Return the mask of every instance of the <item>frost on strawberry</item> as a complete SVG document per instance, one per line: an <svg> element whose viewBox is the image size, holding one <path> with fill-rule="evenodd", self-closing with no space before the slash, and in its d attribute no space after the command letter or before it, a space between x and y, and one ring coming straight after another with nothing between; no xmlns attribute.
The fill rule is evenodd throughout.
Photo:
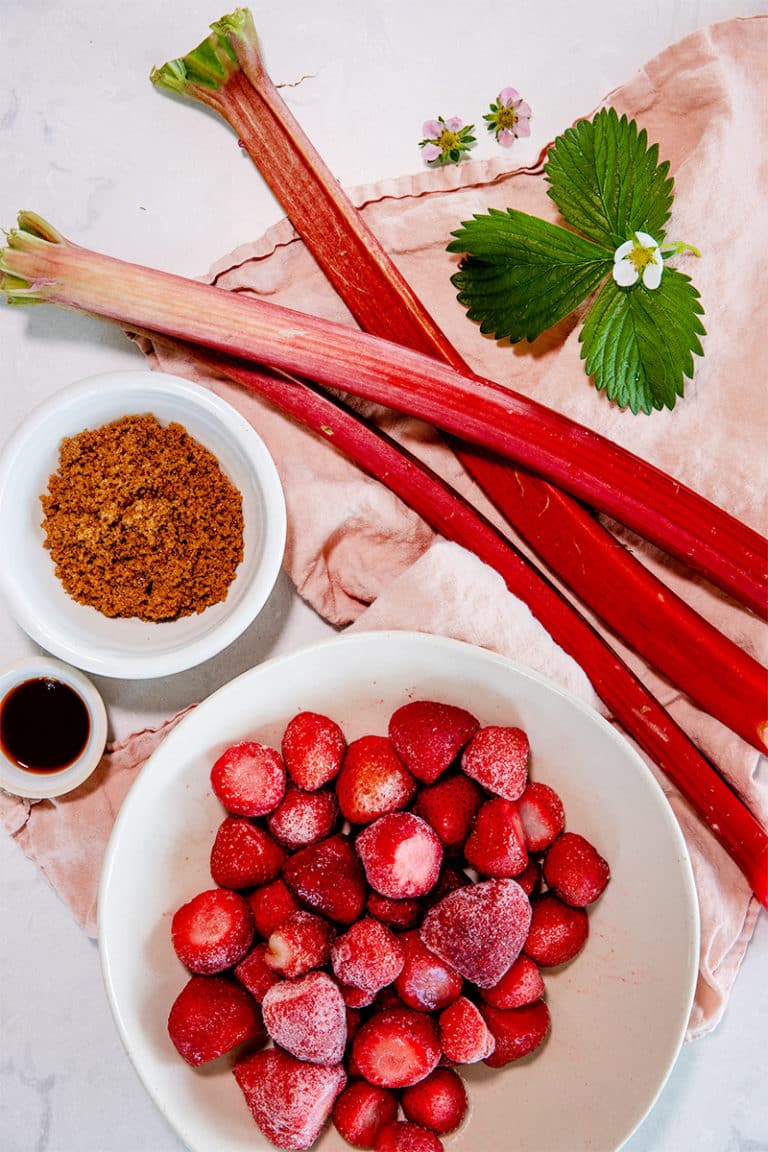
<svg viewBox="0 0 768 1152"><path fill-rule="evenodd" d="M331 1115L335 1100L346 1084L346 1074L341 1064L321 1065L301 1061L279 1048L273 1046L237 1061L233 1073L256 1123L265 1136L278 1148L302 1152L314 1143Z"/></svg>
<svg viewBox="0 0 768 1152"><path fill-rule="evenodd" d="M285 729L281 744L281 749L286 770L293 781L298 787L312 792L333 780L340 770L346 746L346 741L340 726L330 718L319 713L304 711L294 716Z"/></svg>
<svg viewBox="0 0 768 1152"><path fill-rule="evenodd" d="M262 941L254 946L248 954L234 967L234 976L242 984L259 1004L269 988L284 978L268 966L265 959L267 944Z"/></svg>
<svg viewBox="0 0 768 1152"><path fill-rule="evenodd" d="M279 873L286 858L286 852L264 829L246 818L227 816L218 829L211 852L210 865L211 874L215 883L225 888L240 889L256 887L275 879Z"/></svg>
<svg viewBox="0 0 768 1152"><path fill-rule="evenodd" d="M370 1083L383 1087L398 1089L415 1083L427 1076L438 1064L441 1053L438 1030L429 1014L404 1008L393 1008L375 1014L363 1023L353 1039L352 1050L354 1059L361 1075Z"/></svg>
<svg viewBox="0 0 768 1152"><path fill-rule="evenodd" d="M406 1118L440 1135L444 1135L454 1131L460 1126L467 1112L468 1103L466 1090L462 1079L454 1069L447 1067L439 1067L415 1085L405 1088L401 1096L401 1104Z"/></svg>
<svg viewBox="0 0 768 1152"><path fill-rule="evenodd" d="M602 894L610 878L610 870L607 862L587 839L576 833L563 833L549 848L544 859L543 874L548 887L564 902L575 907L584 907L592 903Z"/></svg>
<svg viewBox="0 0 768 1152"><path fill-rule="evenodd" d="M565 815L562 801L554 789L544 783L532 781L528 784L517 803L525 834L528 851L532 853L543 852L560 835L565 825Z"/></svg>
<svg viewBox="0 0 768 1152"><path fill-rule="evenodd" d="M347 1085L336 1101L333 1111L333 1123L339 1133L348 1143L357 1148L370 1149L374 1147L378 1134L385 1125L394 1121L398 1113L398 1099L394 1091L358 1080Z"/></svg>
<svg viewBox="0 0 768 1152"><path fill-rule="evenodd" d="M492 1053L495 1046L495 1040L487 1026L477 1006L465 996L460 996L441 1012L439 1019L439 1031L444 1057L456 1064L468 1064L483 1060Z"/></svg>
<svg viewBox="0 0 768 1152"><path fill-rule="evenodd" d="M267 825L271 834L285 847L292 850L304 847L330 836L334 829L338 815L338 805L334 793L326 789L308 792L289 785L283 798L267 818Z"/></svg>
<svg viewBox="0 0 768 1152"><path fill-rule="evenodd" d="M365 906L368 891L362 866L354 847L346 835L340 833L296 852L286 863L283 874L285 881L293 895L305 905L336 922L351 924L359 918Z"/></svg>
<svg viewBox="0 0 768 1152"><path fill-rule="evenodd" d="M460 851L471 831L477 813L484 799L484 794L478 785L462 772L441 779L434 783L421 789L413 806L413 811L428 822L438 835L447 852L456 853Z"/></svg>
<svg viewBox="0 0 768 1152"><path fill-rule="evenodd" d="M381 922L370 917L359 920L333 942L331 949L331 960L334 973L341 984L352 985L374 994L394 981L401 972L405 959L404 947L399 938Z"/></svg>
<svg viewBox="0 0 768 1152"><path fill-rule="evenodd" d="M319 1064L337 1064L342 1060L347 1040L346 1008L336 982L323 972L312 972L298 979L282 981L269 989L261 1002L265 1028L276 1044L301 1060Z"/></svg>
<svg viewBox="0 0 768 1152"><path fill-rule="evenodd" d="M265 1042L266 1036L259 1008L246 990L226 977L212 976L192 976L172 1004L168 1019L168 1033L178 1052L187 1063L194 1067L210 1062L245 1042Z"/></svg>
<svg viewBox="0 0 768 1152"><path fill-rule="evenodd" d="M381 1129L374 1148L374 1152L444 1152L444 1145L437 1135L428 1129L409 1121L394 1121Z"/></svg>
<svg viewBox="0 0 768 1152"><path fill-rule="evenodd" d="M443 852L441 843L435 832L424 820L408 812L396 812L381 817L358 835L355 846L363 865L368 883L381 895L395 899L420 897L429 891L438 880Z"/></svg>
<svg viewBox="0 0 768 1152"><path fill-rule="evenodd" d="M171 921L171 936L174 949L181 962L191 971L198 974L212 974L220 972L236 964L244 957L251 945L254 935L254 921L248 902L238 893L220 887L199 893L177 910Z"/></svg>
<svg viewBox="0 0 768 1152"><path fill-rule="evenodd" d="M553 967L570 961L580 952L586 943L589 932L588 916L584 909L568 906L552 893L547 892L532 901L532 915L529 933L524 946L526 954L540 966Z"/></svg>
<svg viewBox="0 0 768 1152"><path fill-rule="evenodd" d="M461 995L463 988L463 978L453 967L438 956L423 943L417 930L404 932L401 938L405 959L402 969L395 981L395 990L404 1004L419 1011L440 1011Z"/></svg>
<svg viewBox="0 0 768 1152"><path fill-rule="evenodd" d="M215 762L211 771L211 783L214 793L230 814L251 817L259 817L271 812L279 803L285 793L286 775L282 760L277 751L256 741L243 741L228 748Z"/></svg>
<svg viewBox="0 0 768 1152"><path fill-rule="evenodd" d="M407 807L416 792L417 782L399 758L390 739L384 736L368 735L353 741L348 747L336 784L339 807L344 817L353 824L368 824L379 817Z"/></svg>
<svg viewBox="0 0 768 1152"><path fill-rule="evenodd" d="M483 1002L497 1008L508 1009L521 1007L543 998L545 991L544 981L537 964L526 955L520 955L497 984L481 990L481 998Z"/></svg>
<svg viewBox="0 0 768 1152"><path fill-rule="evenodd" d="M419 700L408 703L396 710L391 717L389 724L389 735L399 756L413 775L424 783L430 784L449 767L479 727L477 719L465 709L453 705L432 701Z"/></svg>
<svg viewBox="0 0 768 1152"><path fill-rule="evenodd" d="M463 753L461 762L464 772L489 791L508 800L516 801L522 794L527 784L530 749L527 735L521 728L506 726L488 726L478 730Z"/></svg>
<svg viewBox="0 0 768 1152"><path fill-rule="evenodd" d="M268 938L275 929L279 927L290 914L298 909L299 905L281 877L250 892L246 898L252 911L256 932L260 937Z"/></svg>
<svg viewBox="0 0 768 1152"><path fill-rule="evenodd" d="M326 964L330 957L331 943L336 931L320 915L297 909L270 935L264 957L267 967L284 977L293 979Z"/></svg>
<svg viewBox="0 0 768 1152"><path fill-rule="evenodd" d="M474 826L465 846L466 862L484 876L500 878L515 877L524 871L528 862L528 856L522 822L516 804L500 796L495 796L483 804L477 813Z"/></svg>

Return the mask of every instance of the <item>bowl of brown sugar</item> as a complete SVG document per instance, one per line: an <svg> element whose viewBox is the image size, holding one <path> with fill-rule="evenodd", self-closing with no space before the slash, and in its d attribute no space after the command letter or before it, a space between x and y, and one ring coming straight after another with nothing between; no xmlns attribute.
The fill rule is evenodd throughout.
<svg viewBox="0 0 768 1152"><path fill-rule="evenodd" d="M105 676L136 679L170 675L203 662L226 648L252 623L271 593L280 570L286 535L285 501L275 465L261 438L237 410L210 390L179 377L138 369L94 376L62 389L32 412L12 436L0 459L0 540L4 541L0 587L12 616L45 649L76 667Z"/></svg>

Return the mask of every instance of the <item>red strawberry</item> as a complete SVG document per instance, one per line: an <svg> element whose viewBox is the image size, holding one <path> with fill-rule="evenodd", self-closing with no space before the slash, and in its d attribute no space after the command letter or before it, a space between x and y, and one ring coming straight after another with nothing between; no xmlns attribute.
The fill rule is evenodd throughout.
<svg viewBox="0 0 768 1152"><path fill-rule="evenodd" d="M423 902L426 907L431 907L449 893L459 888L468 886L473 882L464 871L449 864L443 864L437 882L424 899Z"/></svg>
<svg viewBox="0 0 768 1152"><path fill-rule="evenodd" d="M416 899L406 899L396 900L382 896L374 891L370 891L367 902L367 911L372 915L394 929L406 930L418 924L421 918L422 909L420 901Z"/></svg>
<svg viewBox="0 0 768 1152"><path fill-rule="evenodd" d="M270 935L264 958L267 967L287 978L292 979L327 964L334 930L321 916L302 910L294 912Z"/></svg>
<svg viewBox="0 0 768 1152"><path fill-rule="evenodd" d="M279 873L286 856L284 849L263 829L247 819L227 816L218 829L211 854L210 870L214 882L222 887L237 889L259 886L273 880Z"/></svg>
<svg viewBox="0 0 768 1152"><path fill-rule="evenodd" d="M267 939L299 905L282 879L278 878L270 883L262 886L249 893L247 899L252 911L257 934Z"/></svg>
<svg viewBox="0 0 768 1152"><path fill-rule="evenodd" d="M492 1007L485 1004L480 1006L480 1010L496 1042L493 1053L484 1060L485 1065L494 1068L498 1068L527 1055L536 1049L546 1037L550 1028L550 1015L545 1001L539 999L536 1003L519 1008L506 1010Z"/></svg>
<svg viewBox="0 0 768 1152"><path fill-rule="evenodd" d="M389 735L398 754L412 774L425 783L430 784L449 766L479 727L479 722L465 709L448 704L430 701L415 701L401 707L394 712L389 722Z"/></svg>
<svg viewBox="0 0 768 1152"><path fill-rule="evenodd" d="M522 887L526 895L530 897L541 889L542 879L541 865L539 860L529 857L528 863L525 869L515 877L516 882Z"/></svg>
<svg viewBox="0 0 768 1152"><path fill-rule="evenodd" d="M346 1008L337 984L324 972L313 972L294 980L284 980L269 989L263 999L262 1010L265 1027L275 1043L299 1059L320 1064L334 1064L340 1062L344 1054L347 1038Z"/></svg>
<svg viewBox="0 0 768 1152"><path fill-rule="evenodd" d="M477 814L474 826L465 846L464 852L467 863L485 876L500 878L517 876L525 869L528 859L522 823L515 802L496 795L483 804Z"/></svg>
<svg viewBox="0 0 768 1152"><path fill-rule="evenodd" d="M466 1089L460 1076L450 1067L438 1067L424 1079L414 1085L405 1088L401 1097L401 1105L406 1118L441 1135L455 1131L464 1119L468 1105Z"/></svg>
<svg viewBox="0 0 768 1152"><path fill-rule="evenodd" d="M442 860L442 846L434 830L423 820L409 812L396 812L381 817L359 834L355 845L369 883L380 894L394 899L420 897L429 891L437 881Z"/></svg>
<svg viewBox="0 0 768 1152"><path fill-rule="evenodd" d="M417 786L416 781L398 757L391 741L385 736L368 735L354 741L348 747L336 784L338 802L343 816L353 824L368 824L382 815L405 808L414 796Z"/></svg>
<svg viewBox="0 0 768 1152"><path fill-rule="evenodd" d="M436 1134L425 1128L410 1121L395 1121L386 1125L381 1129L374 1148L374 1152L444 1152L444 1145Z"/></svg>
<svg viewBox="0 0 768 1152"><path fill-rule="evenodd" d="M323 788L310 793L292 786L286 790L282 800L269 816L267 822L270 832L282 844L290 849L297 849L326 838L333 832L338 814L338 807L334 793Z"/></svg>
<svg viewBox="0 0 768 1152"><path fill-rule="evenodd" d="M572 833L563 833L549 848L544 859L543 874L548 887L564 902L575 907L583 907L594 902L604 890L610 878L610 871L607 861L601 856L590 842L580 835Z"/></svg>
<svg viewBox="0 0 768 1152"><path fill-rule="evenodd" d="M529 756L529 742L526 733L518 727L486 726L476 733L462 755L462 767L465 773L489 791L512 801L517 800L523 792L527 781Z"/></svg>
<svg viewBox="0 0 768 1152"><path fill-rule="evenodd" d="M465 996L461 996L441 1012L439 1019L439 1030L444 1056L451 1061L458 1064L473 1063L484 1059L491 1054L495 1046L495 1041L476 1005Z"/></svg>
<svg viewBox="0 0 768 1152"><path fill-rule="evenodd" d="M402 970L405 958L405 953L402 943L384 924L373 918L363 918L351 926L346 933L335 940L331 948L331 960L334 973L341 984L352 985L373 993L393 982Z"/></svg>
<svg viewBox="0 0 768 1152"><path fill-rule="evenodd" d="M171 1008L168 1020L168 1033L176 1049L187 1063L196 1067L217 1058L245 1041L267 1041L258 1007L247 991L227 978L215 976L192 976L178 996Z"/></svg>
<svg viewBox="0 0 768 1152"><path fill-rule="evenodd" d="M333 1111L333 1123L342 1138L355 1147L366 1149L372 1148L382 1127L396 1119L398 1111L398 1097L388 1089L370 1084L362 1079L348 1084L336 1101Z"/></svg>
<svg viewBox="0 0 768 1152"><path fill-rule="evenodd" d="M318 1065L299 1060L275 1046L239 1060L232 1071L259 1129L278 1149L307 1150L317 1138L331 1114L336 1098L346 1084L346 1074L342 1065Z"/></svg>
<svg viewBox="0 0 768 1152"><path fill-rule="evenodd" d="M284 869L284 878L291 892L305 904L334 921L349 924L358 919L364 908L367 894L364 873L354 848L345 834L338 834L296 852L287 862Z"/></svg>
<svg viewBox="0 0 768 1152"><path fill-rule="evenodd" d="M250 993L257 1002L261 1003L266 992L272 985L281 981L283 977L267 965L265 959L267 948L266 942L261 942L254 947L234 969L234 974L237 979Z"/></svg>
<svg viewBox="0 0 768 1152"><path fill-rule="evenodd" d="M284 796L286 783L285 770L280 755L273 749L254 741L244 741L229 747L215 762L211 771L211 782L214 793L230 814L251 817L259 817L273 810Z"/></svg>
<svg viewBox="0 0 768 1152"><path fill-rule="evenodd" d="M346 740L340 727L336 722L321 714L305 711L294 716L285 729L281 746L284 763L288 773L297 786L308 791L314 791L333 779L339 773L346 745Z"/></svg>
<svg viewBox="0 0 768 1152"><path fill-rule="evenodd" d="M462 994L463 979L455 969L441 959L423 943L416 929L405 933L400 937L405 953L405 960L402 970L395 981L395 989L402 1002L409 1007L422 1011L440 1011Z"/></svg>
<svg viewBox="0 0 768 1152"><path fill-rule="evenodd" d="M534 853L544 851L563 830L565 823L565 815L562 802L555 790L545 784L537 782L530 782L525 789L518 801L518 807L524 830L528 851Z"/></svg>
<svg viewBox="0 0 768 1152"><path fill-rule="evenodd" d="M189 970L198 974L211 974L220 972L239 962L250 948L254 934L253 916L246 900L239 893L220 888L199 893L175 912L171 925L172 943L178 957Z"/></svg>
<svg viewBox="0 0 768 1152"><path fill-rule="evenodd" d="M341 984L340 988L343 999L348 1008L358 1010L370 1006L377 998L377 993L349 984Z"/></svg>
<svg viewBox="0 0 768 1152"><path fill-rule="evenodd" d="M438 835L447 851L457 851L463 846L470 833L476 814L484 799L481 789L464 774L456 774L421 789L412 810L428 822Z"/></svg>
<svg viewBox="0 0 768 1152"><path fill-rule="evenodd" d="M565 904L552 893L546 893L532 900L532 915L530 929L524 947L526 954L540 966L557 966L570 960L580 952L588 939L589 927L587 912L580 908L575 908Z"/></svg>
<svg viewBox="0 0 768 1152"><path fill-rule="evenodd" d="M521 955L504 975L498 983L489 988L481 990L481 998L485 1003L497 1008L510 1009L521 1007L535 1002L543 997L545 992L544 980L535 962L525 955Z"/></svg>
<svg viewBox="0 0 768 1152"><path fill-rule="evenodd" d="M368 1082L384 1087L397 1089L410 1085L424 1078L437 1066L441 1053L437 1028L429 1014L405 1009L394 1008L374 1014L361 1025L353 1040L352 1051L357 1067Z"/></svg>

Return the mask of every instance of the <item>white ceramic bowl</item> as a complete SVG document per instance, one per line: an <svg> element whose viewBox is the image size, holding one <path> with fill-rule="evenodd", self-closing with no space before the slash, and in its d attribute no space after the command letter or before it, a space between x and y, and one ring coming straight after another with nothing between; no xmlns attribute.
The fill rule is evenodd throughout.
<svg viewBox="0 0 768 1152"><path fill-rule="evenodd" d="M445 1139L447 1152L613 1152L628 1138L653 1104L677 1056L690 1011L698 966L698 912L689 858L677 822L653 776L631 746L598 715L540 677L482 649L451 640L411 633L383 632L350 635L262 664L225 686L187 716L151 757L121 809L106 856L99 898L99 940L107 993L122 1039L146 1087L178 1135L193 1152L265 1152L272 1147L256 1129L225 1058L195 1072L178 1057L166 1033L167 1012L188 977L170 945L171 914L198 891L210 887L209 853L223 811L210 789L209 767L229 743L248 737L277 746L286 722L302 708L326 712L341 724L349 740L366 733L386 733L390 712L411 698L431 698L469 707L483 723L522 724L532 741L532 777L549 783L563 796L569 828L590 838L610 863L613 879L590 913L590 939L575 961L545 974L553 1031L540 1052L497 1072L476 1064L465 1073L472 1110L459 1132ZM348 1152L348 1145L330 1128L316 1145L325 1152Z"/></svg>
<svg viewBox="0 0 768 1152"><path fill-rule="evenodd" d="M74 666L108 677L139 679L168 675L193 666L217 654L239 636L261 610L277 579L284 550L286 526L285 504L277 471L264 443L247 421L230 405L209 390L178 377L144 370L130 370L94 376L62 389L32 412L9 441L0 460L0 539L4 541L0 586L10 611L22 628L45 649ZM223 471L243 495L244 557L224 601L194 615L159 623L130 619L112 619L70 598L57 579L49 552L43 546L41 495L46 491L49 477L57 469L60 440L127 415L151 412L164 424L175 420L216 456Z"/></svg>

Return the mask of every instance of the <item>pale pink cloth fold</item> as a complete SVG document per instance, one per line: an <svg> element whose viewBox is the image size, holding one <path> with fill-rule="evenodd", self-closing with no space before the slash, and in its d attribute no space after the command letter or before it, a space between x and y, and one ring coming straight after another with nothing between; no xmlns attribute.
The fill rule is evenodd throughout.
<svg viewBox="0 0 768 1152"><path fill-rule="evenodd" d="M763 366L768 284L763 265L768 243L766 200L768 18L758 17L711 26L666 50L605 101L637 119L670 162L676 182L675 213L667 235L698 245L703 259L678 264L693 275L706 309L706 353L676 410L639 418L619 411L593 390L584 375L574 321L568 320L529 347L512 348L483 337L457 304L450 278L456 260L444 251L452 229L475 212L510 206L556 219L540 168L510 171L509 157L428 171L352 192L365 217L437 320L476 370L550 405L630 447L760 530L765 530L768 457L764 450L768 425ZM497 574L454 545L438 540L422 521L376 483L252 396L220 379L202 376L184 360L147 347L154 366L200 379L239 408L261 433L277 462L286 495L290 523L285 565L301 594L332 622L356 628L412 628L455 636L501 652L538 669L600 708L584 675L504 586ZM67 799L31 805L0 793L0 814L27 854L34 858L89 932L95 931L95 898L104 846L117 808L136 772L168 727L138 734L107 754L99 777ZM700 980L688 1038L704 1034L720 1019L759 910L738 870L670 785L662 781L687 839L695 869L702 921ZM349 323L349 315L285 220L260 239L221 259L209 277L222 287L268 295L272 301ZM768 819L768 788L755 751L680 695L618 644L621 654L764 820ZM755 618L627 533L616 529L629 548L685 599L764 663L768 662L768 633ZM385 427L489 512L489 507L436 435L416 421L385 415Z"/></svg>

